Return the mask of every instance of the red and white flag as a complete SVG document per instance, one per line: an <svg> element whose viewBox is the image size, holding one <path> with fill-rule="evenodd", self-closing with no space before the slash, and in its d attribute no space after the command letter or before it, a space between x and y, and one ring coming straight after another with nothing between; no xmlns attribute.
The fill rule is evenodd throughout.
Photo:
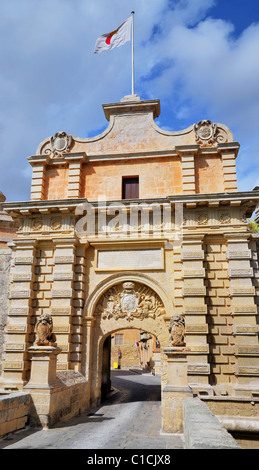
<svg viewBox="0 0 259 470"><path fill-rule="evenodd" d="M131 39L132 17L129 17L126 21L122 23L119 27L110 33L104 34L97 39L95 44L94 53L100 53L106 50L110 50L115 48L121 46Z"/></svg>

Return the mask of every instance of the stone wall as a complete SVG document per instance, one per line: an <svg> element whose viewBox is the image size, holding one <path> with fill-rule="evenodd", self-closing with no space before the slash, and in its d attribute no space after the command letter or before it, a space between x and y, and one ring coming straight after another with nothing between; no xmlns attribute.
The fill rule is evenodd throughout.
<svg viewBox="0 0 259 470"><path fill-rule="evenodd" d="M4 395L0 396L0 438L7 434L11 433L20 429L24 428L28 420L29 410L31 403L31 397L29 393L19 392L17 393L13 393L9 395Z"/></svg>
<svg viewBox="0 0 259 470"><path fill-rule="evenodd" d="M8 312L8 298L10 278L10 272L12 252L11 248L7 245L12 242L13 239L17 237L17 232L19 224L13 220L11 216L6 213L3 209L2 204L5 200L5 197L0 190L0 377L2 370L3 355L4 351L3 349L4 339L4 330L6 325Z"/></svg>
<svg viewBox="0 0 259 470"><path fill-rule="evenodd" d="M211 240L206 243L205 250L205 260L207 272L207 278L205 282L207 288L208 322L209 333L208 338L210 349L211 381L220 389L222 384L227 384L231 385L235 379L233 374L235 361L234 350L235 339L233 336L233 319L231 315L231 300L229 294L229 290L230 284L228 272L227 248L226 241L221 238L215 241Z"/></svg>
<svg viewBox="0 0 259 470"><path fill-rule="evenodd" d="M0 374L1 376L3 358L4 332L7 320L8 310L8 298L9 282L11 259L11 249L7 248L0 248Z"/></svg>
<svg viewBox="0 0 259 470"><path fill-rule="evenodd" d="M255 295L256 293L255 300L256 304L259 305L259 233L257 234L253 234L253 238L252 239L250 249L251 247L252 257L252 266L254 270L254 276L253 283L255 287Z"/></svg>
<svg viewBox="0 0 259 470"><path fill-rule="evenodd" d="M89 384L80 373L73 371L65 371L57 374L60 386L50 391L42 389L32 390L28 393L22 392L0 395L0 438L8 434L24 428L26 424L35 427L51 427L55 424L69 419L85 411L89 406L90 397L89 396Z"/></svg>
<svg viewBox="0 0 259 470"><path fill-rule="evenodd" d="M199 398L185 398L183 401L183 413L185 445L185 448L190 449L240 449L238 444L219 421L212 413L208 407Z"/></svg>
<svg viewBox="0 0 259 470"><path fill-rule="evenodd" d="M65 371L57 373L57 377L60 383L60 387L55 388L49 392L43 389L31 390L31 404L29 412L30 416L29 424L33 427L51 427L56 424L70 419L84 412L90 405L89 383L85 379L79 372L73 371Z"/></svg>
<svg viewBox="0 0 259 470"><path fill-rule="evenodd" d="M205 265L207 276L205 280L208 310L207 320L208 324L208 332L210 372L210 382L214 387L216 394L232 394L239 374L246 375L245 371L240 369L237 363L237 352L241 345L255 350L251 354L256 353L258 330L258 324L256 311L259 297L258 236L254 235L248 244L245 240L239 240L240 246L236 243L236 252L229 252L229 246L231 242L233 251L233 241L222 238L214 239L207 238L204 248L205 254ZM254 377L259 374L256 364L252 364L254 358L242 359L242 368L245 363L254 367L253 372ZM234 298L236 288L238 297ZM241 295L247 290L245 297ZM245 355L250 355L248 350Z"/></svg>
<svg viewBox="0 0 259 470"><path fill-rule="evenodd" d="M212 399L209 397L202 397L202 399L210 409L211 411L225 427L229 432L244 432L259 433L259 399L256 395L252 398L239 397L217 396Z"/></svg>

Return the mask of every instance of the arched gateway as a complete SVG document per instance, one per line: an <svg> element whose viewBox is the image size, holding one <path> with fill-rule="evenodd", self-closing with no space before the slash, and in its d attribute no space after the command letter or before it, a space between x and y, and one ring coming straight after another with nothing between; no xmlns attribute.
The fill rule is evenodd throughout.
<svg viewBox="0 0 259 470"><path fill-rule="evenodd" d="M42 423L64 420L89 406L89 396L94 404L100 400L103 351L107 346L107 338L118 329L137 328L156 335L161 345L162 393L162 416L167 417L165 431L178 432L182 427L181 418L177 431L174 425L180 386L183 397L186 389L207 402L216 415L241 416L249 429L258 426L259 407L258 272L258 236L248 231L247 220L258 206L259 190L237 192L236 161L239 145L226 125L203 120L180 131L161 130L154 121L160 114L160 100L142 100L136 95L129 95L119 102L102 105L109 124L106 130L98 136L83 138L60 131L41 142L35 154L27 158L33 169L30 201L4 202L3 207L18 229L8 249L0 251L0 262L5 255L8 266L11 257L10 278L5 269L0 276L1 286L10 283L9 299L2 297L1 324L5 326L4 334L0 330L3 346L0 350L0 390L12 392L26 388L33 397L34 407ZM34 345L36 323L51 315L57 347ZM53 373L49 384L49 369L56 372L62 383L56 381ZM2 236L6 231L6 216L2 214ZM174 331L175 337L169 342L169 325Z"/></svg>
<svg viewBox="0 0 259 470"><path fill-rule="evenodd" d="M170 299L158 283L146 275L133 272L126 272L113 275L98 285L87 300L84 308L86 327L86 361L85 365L86 369L86 374L90 380L91 388L90 392L91 396L91 401L95 404L99 402L101 397L103 363L104 359L103 348L107 346L107 338L116 331L129 328L144 330L156 336L159 340L162 348L168 346L168 331L167 320L172 316L173 306Z"/></svg>

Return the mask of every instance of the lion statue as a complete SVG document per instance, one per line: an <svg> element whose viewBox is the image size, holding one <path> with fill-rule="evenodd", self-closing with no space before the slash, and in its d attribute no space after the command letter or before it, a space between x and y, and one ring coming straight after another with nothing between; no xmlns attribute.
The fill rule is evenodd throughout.
<svg viewBox="0 0 259 470"><path fill-rule="evenodd" d="M48 314L45 313L41 315L36 324L35 330L36 334L36 338L34 344L34 345L41 346L56 346L56 338L54 333L53 332L53 322L52 317Z"/></svg>
<svg viewBox="0 0 259 470"><path fill-rule="evenodd" d="M171 318L169 326L170 340L172 346L180 346L182 347L187 345L184 341L185 327L185 321L183 316L179 314L178 314L176 315L175 315Z"/></svg>

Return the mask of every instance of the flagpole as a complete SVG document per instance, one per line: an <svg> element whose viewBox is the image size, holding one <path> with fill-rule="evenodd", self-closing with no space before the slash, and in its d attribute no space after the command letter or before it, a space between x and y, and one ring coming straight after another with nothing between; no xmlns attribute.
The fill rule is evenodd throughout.
<svg viewBox="0 0 259 470"><path fill-rule="evenodd" d="M132 11L131 13L132 17L132 95L136 94L135 93L134 72L134 13L136 12Z"/></svg>

